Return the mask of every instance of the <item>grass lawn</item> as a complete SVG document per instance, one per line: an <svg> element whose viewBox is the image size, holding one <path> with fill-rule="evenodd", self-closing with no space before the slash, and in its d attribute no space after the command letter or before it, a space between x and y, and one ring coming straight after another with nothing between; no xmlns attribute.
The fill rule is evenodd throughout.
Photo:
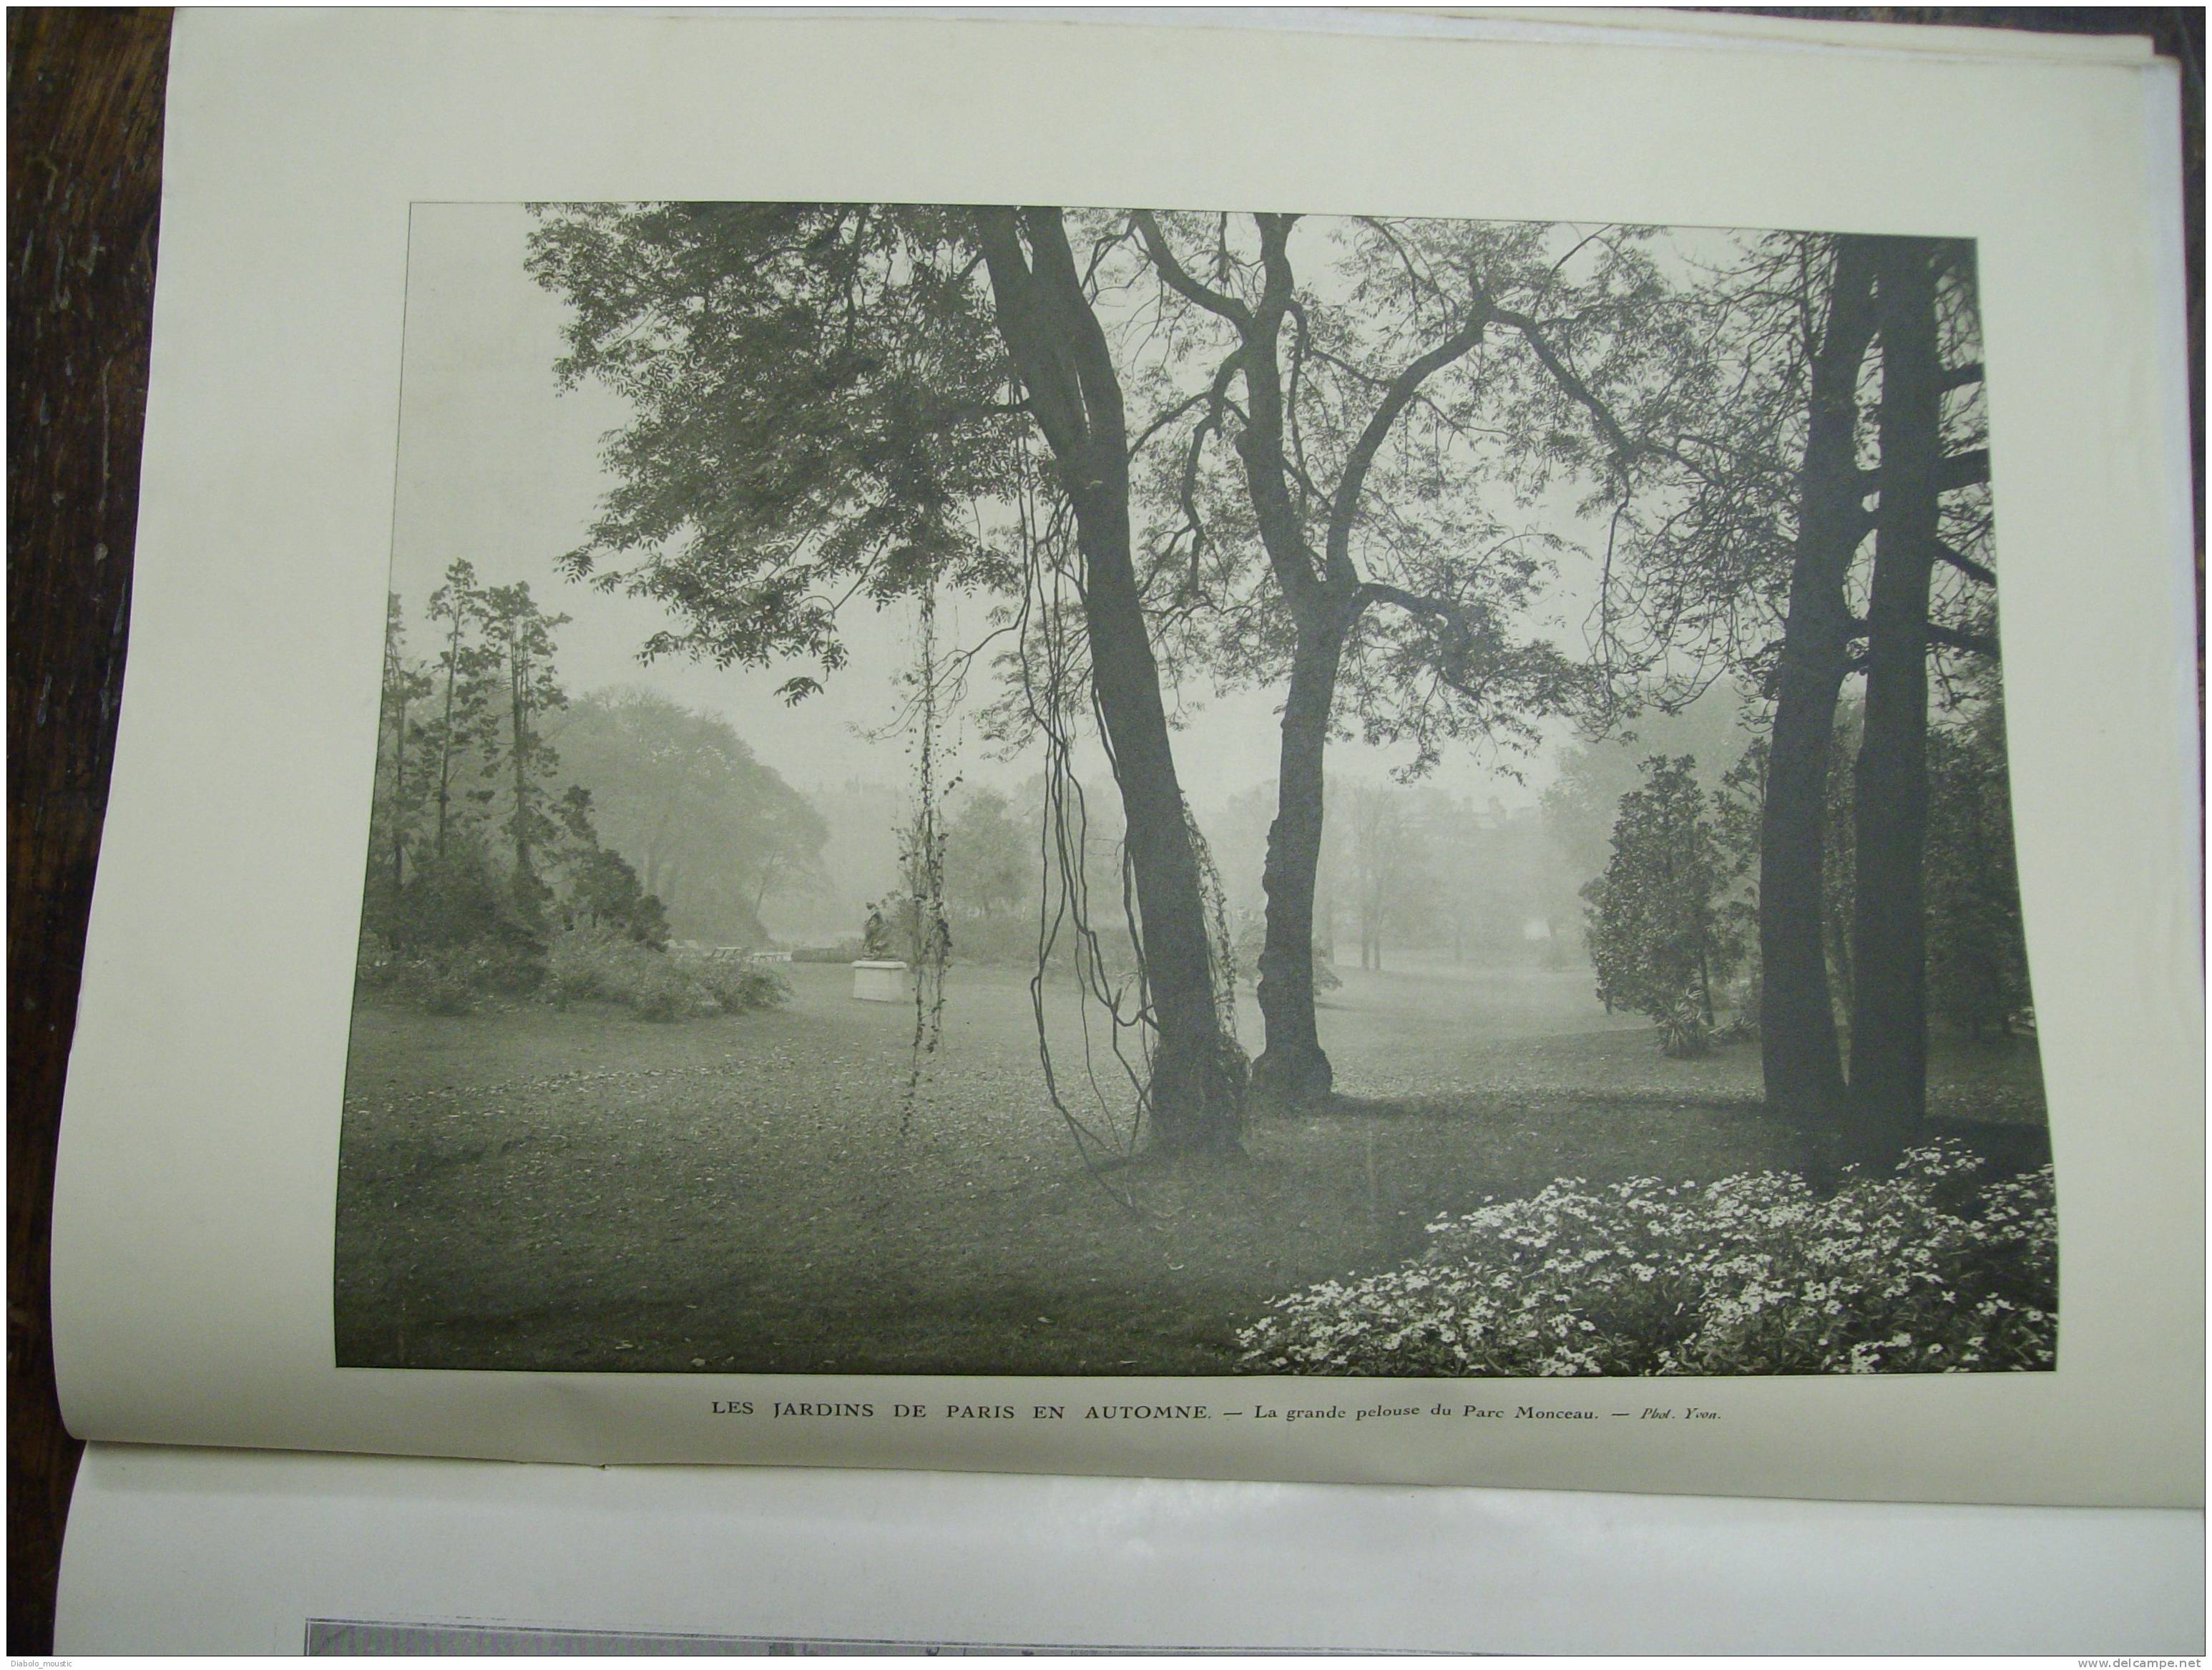
<svg viewBox="0 0 2212 1670"><path fill-rule="evenodd" d="M1704 1181L1744 1169L1788 1168L1828 1179L1848 1157L1831 1135L1770 1118L1759 1105L1756 1045L1735 1045L1698 1063L1665 1061L1646 1022L1603 1013L1585 972L1479 972L1436 965L1345 976L1322 1016L1342 1094L1329 1112L1255 1124L1243 1163L1118 1169L1108 1179L1141 1209L1133 1216L1084 1171L1042 1092L1024 971L955 967L941 1051L905 1120L911 1009L854 1002L844 966L799 965L792 1003L778 1011L656 1026L599 1006L439 1017L366 1004L355 1015L343 1137L337 1263L337 1351L342 1366L931 1374L1220 1374L1235 1367L1234 1332L1274 1296L1316 1281L1387 1268L1418 1251L1431 1218L1575 1175L1599 1183L1652 1173ZM1938 1054L1932 1098L1944 1128L1978 1142L2004 1170L2047 1158L2033 1050ZM1064 1082L1080 1064L1079 1036L1064 1015L1054 1041ZM1257 1017L1247 990L1243 1028L1256 1050Z"/></svg>

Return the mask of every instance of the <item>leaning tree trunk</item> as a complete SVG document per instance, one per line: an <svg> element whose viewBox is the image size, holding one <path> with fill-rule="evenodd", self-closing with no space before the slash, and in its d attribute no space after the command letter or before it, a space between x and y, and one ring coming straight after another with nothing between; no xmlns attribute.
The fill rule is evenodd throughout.
<svg viewBox="0 0 2212 1670"><path fill-rule="evenodd" d="M1171 1152L1236 1149L1244 1090L1240 1054L1220 1025L1200 868L1173 759L1156 661L1149 643L1130 558L1126 496L1087 495L1077 500L1078 541L1085 558L1086 625L1095 686L1125 812L1125 840L1135 881L1146 978L1158 1034L1148 1097L1154 1147Z"/></svg>
<svg viewBox="0 0 2212 1670"><path fill-rule="evenodd" d="M1844 585L1864 526L1856 452L1858 375L1874 331L1872 244L1848 235L1839 240L1823 339L1812 364L1808 440L1800 478L1797 539L1778 673L1777 699L1761 829L1759 894L1762 1068L1769 1105L1795 1112L1831 1112L1842 1104L1844 1083L1822 936L1824 829L1827 771L1836 711L1851 640Z"/></svg>
<svg viewBox="0 0 2212 1670"><path fill-rule="evenodd" d="M1328 621L1301 623L1281 724L1277 815L1270 827L1261 881L1267 901L1263 948L1259 960L1257 996L1266 1027L1266 1046L1252 1069L1252 1096L1265 1106L1288 1109L1326 1099L1333 1089L1333 1068L1318 1039L1314 990L1315 905L1324 822L1324 761L1329 718L1347 627L1339 609Z"/></svg>
<svg viewBox="0 0 2212 1670"><path fill-rule="evenodd" d="M1877 280L1883 367L1879 424L1881 492L1869 613L1865 716L1854 783L1856 843L1850 1101L1855 1118L1874 1129L1905 1132L1916 1126L1925 1112L1927 1036L1923 861L1927 820L1928 613L1939 514L1942 378L1938 353L1934 246L1925 240L1885 240Z"/></svg>
<svg viewBox="0 0 2212 1670"><path fill-rule="evenodd" d="M1172 754L1170 730L1131 553L1127 436L1121 390L1103 333L1091 309L1057 209L980 209L975 217L994 290L1000 331L1028 393L1028 405L1054 454L1075 517L1084 569L1083 603L1096 697L1125 811L1127 850L1134 877L1145 978L1157 1034L1148 1096L1152 1148L1168 1153L1237 1151L1246 1082L1242 1053L1220 1021L1200 864Z"/></svg>

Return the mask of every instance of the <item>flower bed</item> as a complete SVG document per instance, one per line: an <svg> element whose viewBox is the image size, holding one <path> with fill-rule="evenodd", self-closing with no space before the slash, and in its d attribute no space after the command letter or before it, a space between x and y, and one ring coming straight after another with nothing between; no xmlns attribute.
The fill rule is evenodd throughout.
<svg viewBox="0 0 2212 1670"><path fill-rule="evenodd" d="M1704 1185L1645 1177L1595 1189L1580 1179L1559 1179L1536 1195L1430 1223L1431 1246L1420 1260L1376 1277L1322 1283L1273 1301L1267 1315L1237 1335L1246 1372L1392 1375L1741 1374L2050 1369L2056 1354L2056 1222L2051 1167L1980 1185L1978 1156L1946 1140L1909 1151L1888 1178L1854 1178L1825 1200L1792 1173L1745 1173Z"/></svg>

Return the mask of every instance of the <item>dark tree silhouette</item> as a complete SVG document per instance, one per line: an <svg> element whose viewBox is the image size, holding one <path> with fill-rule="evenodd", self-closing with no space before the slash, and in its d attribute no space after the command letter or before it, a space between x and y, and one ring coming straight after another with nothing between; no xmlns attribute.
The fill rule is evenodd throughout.
<svg viewBox="0 0 2212 1670"><path fill-rule="evenodd" d="M485 776L509 775L512 804L507 826L514 855L514 882L519 900L541 903L544 888L532 853L558 838L561 832L544 783L556 768L559 760L539 731L543 716L568 704L554 671L554 631L570 618L544 613L532 598L526 582L489 588L481 594L481 616L488 650L504 689L507 722L506 771L495 754L488 754L483 765Z"/></svg>
<svg viewBox="0 0 2212 1670"><path fill-rule="evenodd" d="M489 752L495 717L492 705L497 655L484 643L485 600L471 564L456 559L428 602L429 619L439 625L441 642L437 668L439 712L428 728L428 744L436 759L433 856L443 858L454 826L455 769L471 750Z"/></svg>
<svg viewBox="0 0 2212 1670"><path fill-rule="evenodd" d="M1866 625L1864 728L1854 774L1856 873L1851 958L1852 995L1849 1099L1855 1118L1866 1126L1909 1131L1925 1115L1928 1021L1924 867L1929 815L1929 689L1931 590L1942 545L1942 494L1987 482L1986 451L1946 452L1943 404L1946 391L1978 381L1975 365L1943 366L1938 292L1946 278L1965 276L1968 253L1955 242L1893 237L1879 241L1875 286L1882 365L1875 555ZM1948 640L1969 650L1993 649L1993 641L1950 630Z"/></svg>
<svg viewBox="0 0 2212 1670"><path fill-rule="evenodd" d="M975 216L997 307L996 321L1027 394L1027 403L1059 466L1060 486L1074 512L1084 573L1083 602L1094 692L1124 805L1127 851L1134 878L1146 981L1158 1035L1147 1097L1155 1145L1171 1151L1235 1149L1246 1086L1242 1052L1221 1027L1201 867L1173 756L1159 676L1134 565L1131 537L1129 441L1121 385L1108 341L1091 308L1058 209L983 209Z"/></svg>
<svg viewBox="0 0 2212 1670"><path fill-rule="evenodd" d="M1822 930L1827 779L1838 700L1848 667L1853 628L1844 591L1853 558L1867 531L1857 458L1860 376L1875 331L1873 241L1844 236L1826 259L1817 259L1820 324L1808 359L1806 430L1796 494L1796 529L1784 626L1774 674L1775 705L1761 837L1759 894L1762 1064L1769 1103L1792 1111L1820 1112L1839 1109L1844 1084Z"/></svg>

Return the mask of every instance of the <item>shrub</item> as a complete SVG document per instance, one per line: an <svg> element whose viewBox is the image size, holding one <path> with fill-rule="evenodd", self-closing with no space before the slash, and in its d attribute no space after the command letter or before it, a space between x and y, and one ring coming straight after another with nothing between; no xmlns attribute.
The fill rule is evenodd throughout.
<svg viewBox="0 0 2212 1670"><path fill-rule="evenodd" d="M649 953L631 979L627 1000L638 1019L663 1023L701 1017L718 1012L720 1007L708 990L664 958L654 959Z"/></svg>
<svg viewBox="0 0 2212 1670"><path fill-rule="evenodd" d="M1427 1254L1402 1268L1354 1282L1328 1282L1273 1302L1270 1314L1237 1335L1246 1371L1351 1374L1544 1375L1921 1372L2051 1368L2056 1362L2056 1223L2051 1167L1976 1188L1978 1159L1957 1143L1942 1142L1908 1152L1888 1179L1856 1178L1825 1201L1794 1173L1737 1174L1705 1185L1644 1177L1594 1191L1579 1179L1557 1180L1535 1196L1431 1223Z"/></svg>
<svg viewBox="0 0 2212 1670"><path fill-rule="evenodd" d="M1706 1026L1705 1015L1694 994L1685 992L1672 1012L1658 1020L1662 1053L1671 1059L1699 1059L1711 1053L1711 1030Z"/></svg>
<svg viewBox="0 0 2212 1670"><path fill-rule="evenodd" d="M667 958L619 932L604 927L571 929L553 936L548 957L547 987L556 1005L592 999L623 1004L646 1020L671 1021L714 1012L718 1007L708 995L675 970Z"/></svg>
<svg viewBox="0 0 2212 1670"><path fill-rule="evenodd" d="M770 967L688 954L673 954L670 960L678 973L707 993L723 1014L740 1014L781 1005L792 996L789 983Z"/></svg>
<svg viewBox="0 0 2212 1670"><path fill-rule="evenodd" d="M375 927L400 951L411 952L426 948L507 943L520 948L534 945L539 937L532 915L534 896L527 887L518 887L510 871L501 868L477 839L456 834L443 854L424 853L415 858L406 882L396 893L385 888Z"/></svg>
<svg viewBox="0 0 2212 1670"><path fill-rule="evenodd" d="M457 835L443 855L423 853L414 859L405 887L394 890L386 881L373 881L367 893L356 977L364 986L384 990L395 999L440 1014L468 1013L484 997L520 997L538 990L544 976L545 944L536 922L538 892L498 869L477 840Z"/></svg>
<svg viewBox="0 0 2212 1670"><path fill-rule="evenodd" d="M1582 890L1588 906L1584 941L1597 977L1597 994L1607 1008L1647 1014L1659 1027L1662 1053L1679 1059L1703 1056L1714 1021L1714 986L1725 984L1743 956L1747 941L1741 913L1729 910L1723 896L1741 863L1723 837L1722 796L1711 802L1696 781L1694 758L1653 756L1641 763L1641 786L1620 798L1607 870Z"/></svg>
<svg viewBox="0 0 2212 1670"><path fill-rule="evenodd" d="M483 993L465 964L449 953L435 953L398 961L392 966L389 990L398 999L432 1015L453 1015L473 1012Z"/></svg>
<svg viewBox="0 0 2212 1670"><path fill-rule="evenodd" d="M617 853L597 846L577 862L569 893L568 912L571 919L617 932L632 941L655 950L666 948L670 935L663 903L656 895L645 892L634 869Z"/></svg>
<svg viewBox="0 0 2212 1670"><path fill-rule="evenodd" d="M360 935L357 944L356 979L360 984L373 988L388 985L396 972L398 960L389 942L381 933L365 926Z"/></svg>
<svg viewBox="0 0 2212 1670"><path fill-rule="evenodd" d="M488 996L523 996L540 984L544 971L536 948L494 941L398 949L374 932L362 934L356 972L361 987L383 993L392 1000L436 1015L471 1013Z"/></svg>
<svg viewBox="0 0 2212 1670"><path fill-rule="evenodd" d="M743 1013L782 1003L790 993L787 984L769 970L686 954L658 952L622 932L605 928L577 928L555 936L550 952L545 984L556 1004L595 1000L623 1004L646 1021L667 1022L722 1013Z"/></svg>

